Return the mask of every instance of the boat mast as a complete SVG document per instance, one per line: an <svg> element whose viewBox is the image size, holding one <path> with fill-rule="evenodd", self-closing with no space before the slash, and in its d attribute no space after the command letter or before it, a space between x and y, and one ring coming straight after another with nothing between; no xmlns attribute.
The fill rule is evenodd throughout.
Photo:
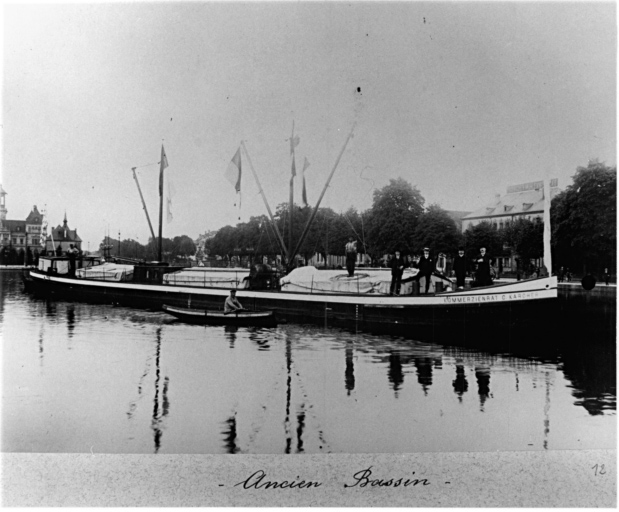
<svg viewBox="0 0 619 512"><path fill-rule="evenodd" d="M142 203L144 212L145 212L148 223L152 237L153 240L155 240L155 236L151 221L148 213L147 209L139 183L136 172L136 167L132 168L134 178L137 186Z"/></svg>
<svg viewBox="0 0 619 512"><path fill-rule="evenodd" d="M263 190L256 172L254 168L245 145L243 140L241 144L250 166L250 168L255 179L261 195L265 204L270 219L278 238L279 243L282 250L288 262L288 251L286 247L282 236L275 221L266 197Z"/></svg>
<svg viewBox="0 0 619 512"><path fill-rule="evenodd" d="M288 259L288 270L291 270L291 263L295 256L298 252L304 241L311 225L316 215L321 202L342 156L349 141L352 138L356 123L353 123L351 130L341 150L333 167L325 185L314 209L295 248L291 253Z"/></svg>
<svg viewBox="0 0 619 512"><path fill-rule="evenodd" d="M159 221L159 228L158 261L161 262L162 260L162 224L163 202L164 171L164 170L168 165L167 158L165 153L163 144L162 143L161 156L160 166L159 187L160 200Z"/></svg>

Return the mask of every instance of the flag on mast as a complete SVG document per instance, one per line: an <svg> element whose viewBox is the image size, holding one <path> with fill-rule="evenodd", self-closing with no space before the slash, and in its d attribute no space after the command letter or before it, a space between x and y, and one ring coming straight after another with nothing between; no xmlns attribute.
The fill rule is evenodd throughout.
<svg viewBox="0 0 619 512"><path fill-rule="evenodd" d="M298 145L300 141L299 137L294 135L294 119L293 122L291 138L289 139L290 143L290 154L294 156L294 150Z"/></svg>
<svg viewBox="0 0 619 512"><path fill-rule="evenodd" d="M168 223L172 222L173 218L171 207L171 203L176 191L174 186L168 176L167 185L167 215L166 219Z"/></svg>
<svg viewBox="0 0 619 512"><path fill-rule="evenodd" d="M225 174L226 179L234 186L237 193L240 193L241 187L242 164L241 159L240 146L229 164Z"/></svg>
<svg viewBox="0 0 619 512"><path fill-rule="evenodd" d="M304 207L307 207L308 205L306 190L305 171L309 166L310 165L308 160L305 156L302 171L302 202Z"/></svg>
<svg viewBox="0 0 619 512"><path fill-rule="evenodd" d="M159 190L160 197L164 196L163 195L164 181L164 169L168 167L168 163L163 144L162 145L160 165Z"/></svg>

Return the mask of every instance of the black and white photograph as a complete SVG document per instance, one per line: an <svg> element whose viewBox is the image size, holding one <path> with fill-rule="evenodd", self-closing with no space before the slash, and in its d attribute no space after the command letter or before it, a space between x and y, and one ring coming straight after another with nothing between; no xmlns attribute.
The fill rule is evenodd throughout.
<svg viewBox="0 0 619 512"><path fill-rule="evenodd" d="M4 506L303 507L616 507L617 59L617 7L615 2L307 1L180 1L3 3L2 8L2 158L0 186L0 461L0 501Z"/></svg>

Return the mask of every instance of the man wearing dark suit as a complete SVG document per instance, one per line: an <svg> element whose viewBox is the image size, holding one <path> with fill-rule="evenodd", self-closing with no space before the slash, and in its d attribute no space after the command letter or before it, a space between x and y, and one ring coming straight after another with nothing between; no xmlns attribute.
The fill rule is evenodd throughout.
<svg viewBox="0 0 619 512"><path fill-rule="evenodd" d="M431 280L431 276L434 269L434 263L430 256L430 252L428 247L423 248L423 255L420 259L416 266L419 270L419 271L415 279L419 280L423 277L425 277L425 293L428 294L430 284Z"/></svg>
<svg viewBox="0 0 619 512"><path fill-rule="evenodd" d="M390 292L391 295L399 295L400 293L402 276L406 263L404 259L401 255L400 251L395 251L395 256L390 263L392 279L391 281Z"/></svg>
<svg viewBox="0 0 619 512"><path fill-rule="evenodd" d="M465 254L464 250L461 246L458 250L458 254L455 259L453 267L456 278L456 283L457 289L463 289L465 285L465 280L467 267Z"/></svg>
<svg viewBox="0 0 619 512"><path fill-rule="evenodd" d="M477 267L475 280L477 286L488 286L492 285L492 280L490 272L490 268L492 263L492 259L487 255L485 247L481 247L479 256L475 260Z"/></svg>

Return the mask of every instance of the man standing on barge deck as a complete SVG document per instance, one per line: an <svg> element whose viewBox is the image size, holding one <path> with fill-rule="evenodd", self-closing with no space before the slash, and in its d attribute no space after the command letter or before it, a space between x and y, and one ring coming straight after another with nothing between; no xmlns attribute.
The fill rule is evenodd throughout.
<svg viewBox="0 0 619 512"><path fill-rule="evenodd" d="M492 284L491 272L490 268L492 264L492 259L487 255L485 247L481 247L479 256L477 257L475 261L477 265L476 276L475 278L477 286L491 286Z"/></svg>
<svg viewBox="0 0 619 512"><path fill-rule="evenodd" d="M463 246L458 249L458 254L455 259L453 267L456 278L456 285L457 289L463 289L465 285L466 269L466 259L464 250Z"/></svg>
<svg viewBox="0 0 619 512"><path fill-rule="evenodd" d="M400 252L396 250L395 253L395 257L391 260L390 264L392 277L390 288L390 295L400 295L402 277L403 273L406 263Z"/></svg>
<svg viewBox="0 0 619 512"><path fill-rule="evenodd" d="M423 255L415 266L419 269L419 273L414 277L418 280L425 276L425 294L428 294L431 280L431 276L433 272L434 268L434 263L430 256L430 251L428 247L424 247L423 251Z"/></svg>
<svg viewBox="0 0 619 512"><path fill-rule="evenodd" d="M354 273L355 265L357 257L357 242L352 238L354 237L349 237L349 242L345 245L346 261L346 265L349 277L353 277Z"/></svg>

